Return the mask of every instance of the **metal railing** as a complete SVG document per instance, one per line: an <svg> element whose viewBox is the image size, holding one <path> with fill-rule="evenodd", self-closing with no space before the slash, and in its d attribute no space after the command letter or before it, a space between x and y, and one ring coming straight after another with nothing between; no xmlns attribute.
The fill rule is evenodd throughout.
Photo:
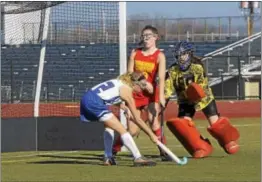
<svg viewBox="0 0 262 182"><path fill-rule="evenodd" d="M140 41L140 34L145 25L150 24L157 27L159 34L160 41L173 41L188 40L196 42L206 41L204 42L224 41L226 40L235 41L247 36L247 31L246 20L241 16L235 16L233 17L222 17L188 18L180 18L172 19L168 18L154 19L142 19L127 20L127 41L130 43L136 43ZM101 43L118 43L119 34L116 28L113 30L106 27L102 29L102 27L90 30L83 27L90 27L90 21L86 21L62 22L59 21L55 22L50 22L50 26L48 34L48 43L57 44L82 44L90 42ZM39 43L39 39L38 39L40 23L24 23L21 29L22 34L18 39L17 36L12 37L8 37L8 41L5 43L12 44L18 44L17 41L21 44L35 44ZM258 16L258 20L254 22L254 33L255 33L261 30L261 17ZM66 31L60 31L62 30L68 30Z"/></svg>
<svg viewBox="0 0 262 182"><path fill-rule="evenodd" d="M231 44L204 55L205 59L203 59L204 64L205 64L207 74L209 71L209 63L215 60L215 58L217 58L221 57L223 53L227 53L227 55L224 55L225 59L226 59L227 69L223 71L228 72L230 72L231 60L232 57L234 57L234 54L238 56L240 55L238 54L246 55L248 59L247 63L251 65L251 69L252 67L252 61L255 57L251 55L251 43L255 40L261 38L261 32L259 32L249 37L247 37L243 39ZM238 49L237 51L236 48L239 48L245 46L243 45L247 45L246 49L242 50L243 52L240 53ZM256 57L259 57L260 54L261 56L261 49L259 53L256 53ZM217 81L216 84L221 82ZM233 55L231 54L234 53Z"/></svg>
<svg viewBox="0 0 262 182"><path fill-rule="evenodd" d="M219 68L217 70L218 74L208 73L208 75L213 79L210 79L209 84L211 87L220 83L223 84L223 82L224 82L236 76L238 76L238 77L243 73L247 73L251 70L253 70L260 67L261 65L261 61L259 60L253 60L252 63L244 64L248 61L243 61L246 59L250 60L249 59L249 57L258 57L262 55L241 56L238 52L238 55L236 56L229 56L232 58L236 58L237 60L237 65L234 65L230 64L234 67L230 67L230 70L228 71L224 71L223 69ZM226 58L226 56L218 56L218 58ZM225 77L221 78L221 76L222 75ZM252 76L252 74L249 75Z"/></svg>
<svg viewBox="0 0 262 182"><path fill-rule="evenodd" d="M260 37L261 39L261 32L259 32L251 36L245 38L233 43L226 46L218 49L203 56L206 56L204 57L215 56L221 54L226 51L230 50L230 51L234 48L241 46L243 46L243 44L250 42Z"/></svg>
<svg viewBox="0 0 262 182"><path fill-rule="evenodd" d="M207 33L192 33L188 31L186 33L182 34L168 34L165 36L160 38L160 41L169 42L179 41L184 40L195 42L206 42L225 41L235 41L240 39L238 31L233 33L213 33L215 32ZM138 34L134 34L132 35L128 35L127 38L127 42L132 43L138 43L140 40L140 35ZM112 35L109 39L109 37L106 38L106 40L113 40L115 39Z"/></svg>

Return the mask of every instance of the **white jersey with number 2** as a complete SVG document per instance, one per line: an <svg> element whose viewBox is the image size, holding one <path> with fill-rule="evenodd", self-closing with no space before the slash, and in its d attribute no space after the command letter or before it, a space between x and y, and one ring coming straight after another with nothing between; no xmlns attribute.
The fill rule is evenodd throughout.
<svg viewBox="0 0 262 182"><path fill-rule="evenodd" d="M112 105L121 103L122 101L120 97L120 88L123 84L124 85L120 80L116 79L112 79L101 83L93 87L92 88L91 90L97 94L105 103L107 105Z"/></svg>

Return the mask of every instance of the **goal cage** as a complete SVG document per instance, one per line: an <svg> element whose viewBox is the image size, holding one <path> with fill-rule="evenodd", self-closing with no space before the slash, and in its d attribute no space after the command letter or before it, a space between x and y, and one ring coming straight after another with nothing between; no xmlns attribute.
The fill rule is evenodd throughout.
<svg viewBox="0 0 262 182"><path fill-rule="evenodd" d="M2 97L2 103L17 104L22 105L21 110L9 110L13 116L21 116L17 113L24 113L25 106L30 104L30 109L33 117L56 116L79 116L79 101L85 91L94 85L106 80L113 78L126 71L127 57L126 32L126 2L37 2L31 1L27 2L12 1L8 2L1 2L1 52L2 57L1 66L2 84L1 91L5 91ZM125 125L125 120L121 111L121 120Z"/></svg>

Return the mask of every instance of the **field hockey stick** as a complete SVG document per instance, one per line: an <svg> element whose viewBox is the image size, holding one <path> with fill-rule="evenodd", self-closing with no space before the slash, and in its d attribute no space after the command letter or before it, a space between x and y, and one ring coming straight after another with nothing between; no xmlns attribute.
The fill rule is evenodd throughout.
<svg viewBox="0 0 262 182"><path fill-rule="evenodd" d="M164 114L165 106L164 108L161 104L161 110L159 114L160 115L160 119L161 133L161 141L163 144L164 132Z"/></svg>
<svg viewBox="0 0 262 182"><path fill-rule="evenodd" d="M161 111L162 109L160 117L161 127L161 141L163 144L164 132L164 107L161 106Z"/></svg>
<svg viewBox="0 0 262 182"><path fill-rule="evenodd" d="M160 115L161 129L161 141L163 144L164 132L164 112L167 105L169 101L169 100L168 98L164 107L160 104L161 106L161 110L159 114Z"/></svg>
<svg viewBox="0 0 262 182"><path fill-rule="evenodd" d="M183 157L183 158L182 160L177 157L173 152L162 143L159 141L157 141L157 145L168 155L171 159L180 165L184 165L187 164L188 160L187 157Z"/></svg>

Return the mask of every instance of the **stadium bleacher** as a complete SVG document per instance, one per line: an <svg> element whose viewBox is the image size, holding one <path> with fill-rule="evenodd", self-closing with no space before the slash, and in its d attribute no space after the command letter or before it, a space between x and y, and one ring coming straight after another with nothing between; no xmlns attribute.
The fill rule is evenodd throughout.
<svg viewBox="0 0 262 182"><path fill-rule="evenodd" d="M234 69L238 69L239 63L238 56L240 56L240 61L241 67L246 64L250 64L249 60L250 61L255 60L260 60L261 58L261 38L257 39L255 39L250 45L246 44L242 46L235 49L235 51L225 52L222 54L218 56L213 57L211 62L209 60L208 67L208 72L218 76L219 75L219 71L217 70L221 69L225 72L229 72ZM248 46L250 46L250 53L248 53ZM230 70L228 70L228 62L230 65Z"/></svg>
<svg viewBox="0 0 262 182"><path fill-rule="evenodd" d="M102 81L118 76L119 70L119 44L104 44L76 44L72 45L54 44L48 44L46 50L41 98L43 100L65 100L74 101L79 99L85 90ZM16 98L20 98L21 101L28 101L34 99L34 91L36 84L41 45L37 44L23 44L18 46L10 45L2 45L1 51L2 59L1 65L2 67L2 85L10 85L11 79L13 83L12 87ZM196 55L202 56L219 48L227 45L232 42L223 41L225 42L198 42L194 43L196 48ZM157 46L164 51L167 59L167 66L171 65L173 61L172 51L171 50L175 43L171 44L171 43L162 42ZM212 74L217 74L217 70L226 67L226 63L227 59L223 58L216 58L214 59L222 59L218 61L211 61L208 69ZM137 47L137 44L128 44L127 53L129 54L133 48ZM251 54L256 54L260 52L259 48L251 49ZM232 63L237 69L236 58L231 58ZM257 40L257 44L262 43ZM13 73L11 77L11 72Z"/></svg>

